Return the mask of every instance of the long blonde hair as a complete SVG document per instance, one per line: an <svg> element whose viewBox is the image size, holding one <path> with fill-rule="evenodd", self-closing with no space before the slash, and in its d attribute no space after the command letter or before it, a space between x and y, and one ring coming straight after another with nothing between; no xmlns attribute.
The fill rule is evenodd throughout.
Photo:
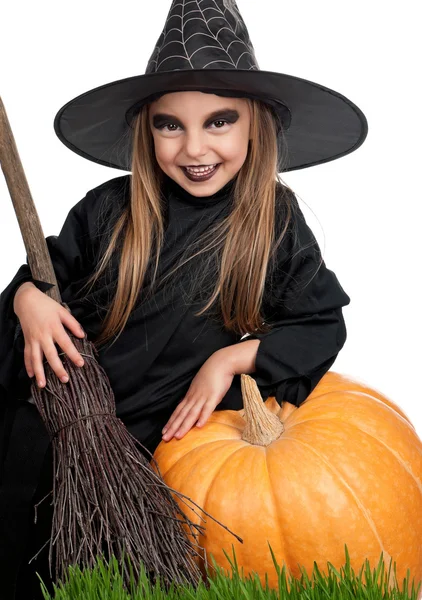
<svg viewBox="0 0 422 600"><path fill-rule="evenodd" d="M200 251L183 259L162 281L173 275L176 270L196 256L211 251L218 257L217 265L211 274L211 280L215 285L207 303L195 316L200 316L219 301L220 315L225 328L242 335L248 332L266 332L270 329L263 319L261 308L269 262L286 233L293 208L290 189L280 178L277 171L277 120L269 106L259 101L246 99L249 104L251 117L251 137L248 154L235 179L233 190L233 206L230 214L200 238ZM115 252L119 252L117 285L99 336L95 341L97 345L105 343L122 332L142 291L144 297L146 293L143 287L148 267L154 266L151 289L155 283L164 233L164 218L160 193L164 174L156 161L153 139L148 120L148 107L146 103L134 119L130 199L114 225L109 243L95 271L86 285L93 285L106 268ZM284 224L279 238L275 240L276 201L284 203ZM286 159L286 149L283 143L282 160ZM196 271L194 279L200 275Z"/></svg>

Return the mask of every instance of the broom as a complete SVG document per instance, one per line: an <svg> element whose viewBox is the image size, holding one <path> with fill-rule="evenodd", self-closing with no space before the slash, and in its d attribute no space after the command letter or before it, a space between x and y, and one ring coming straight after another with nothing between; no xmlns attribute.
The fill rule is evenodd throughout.
<svg viewBox="0 0 422 600"><path fill-rule="evenodd" d="M44 361L46 384L42 389L33 382L31 386L32 396L52 441L54 478L53 491L53 518L49 552L50 577L55 553L55 577L63 579L70 564L93 567L97 558L105 553L122 561L125 583L129 585L131 572L138 580L141 561L153 580L159 578L164 583L198 584L202 577L196 557L208 564L206 554L198 543L198 536L204 534L204 527L189 520L176 501L176 496L189 506L188 502L199 508L204 515L211 516L190 499L166 485L155 461L156 473L137 445L148 451L128 431L116 414L114 397L107 375L97 361L98 353L95 347L87 338L78 339L68 330L71 340L84 359L84 366L79 368L61 351L62 361L70 378L67 384L61 382L48 363ZM46 294L70 311L69 307L62 302L47 245L23 169L3 103L0 97L0 161L10 193L27 253L32 277L55 285Z"/></svg>

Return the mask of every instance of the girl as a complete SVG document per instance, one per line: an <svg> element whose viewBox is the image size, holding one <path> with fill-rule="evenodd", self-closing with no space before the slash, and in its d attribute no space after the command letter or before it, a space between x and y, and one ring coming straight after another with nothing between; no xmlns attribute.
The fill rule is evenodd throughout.
<svg viewBox="0 0 422 600"><path fill-rule="evenodd" d="M28 265L22 265L0 298L0 387L2 414L0 512L0 562L7 599L41 597L36 571L48 582L47 547L28 566L28 562L50 538L52 509L45 501L39 508L37 523L33 522L33 508L52 488L51 444L30 395L31 378L44 387L46 361L65 385L67 375L58 353L65 352L77 366L84 363L66 331L94 340L115 396L117 414L136 438L152 453L161 440L180 439L193 427L203 427L213 410L242 409L240 373L250 373L256 380L264 400L270 395L299 407L332 365L347 338L342 309L351 301L332 272L326 266L315 238L306 222L291 189L281 182L278 173L328 161L356 149L366 137L366 120L357 107L339 94L295 77L259 71L246 27L233 0L178 2L173 2L164 28L148 64L145 75L114 82L91 91L65 105L55 117L55 132L68 147L88 159L132 173L111 179L93 189L72 208L59 235L46 238L63 302L68 303L71 313L43 293L52 285L32 279Z"/></svg>

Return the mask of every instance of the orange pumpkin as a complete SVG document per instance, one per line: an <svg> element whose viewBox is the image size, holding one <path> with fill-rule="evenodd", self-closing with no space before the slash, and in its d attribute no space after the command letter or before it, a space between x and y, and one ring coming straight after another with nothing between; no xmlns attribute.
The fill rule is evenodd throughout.
<svg viewBox="0 0 422 600"><path fill-rule="evenodd" d="M304 403L298 408L286 402L280 407L273 397L263 403L254 379L246 375L241 375L244 411L215 411L203 428L192 428L182 439L159 443L154 456L167 484L187 496L244 540L242 544L213 520L206 520L206 536L200 536L198 542L206 549L208 561L212 554L219 566L231 569L223 550L231 556L233 544L239 566L247 574L257 571L263 584L267 573L271 587L277 587L277 578L268 544L272 547L280 568L285 564L288 576L300 577L300 564L311 577L315 560L321 572L328 573L327 560L338 569L345 564L345 543L349 551L351 566L357 574L367 558L372 568L376 568L382 552L387 572L391 560L396 562L398 582L401 586L408 568L416 586L422 579L422 443L409 420L399 407L380 393L354 380L330 371L322 379ZM202 523L194 511L180 503L181 507L195 523ZM398 584L390 579L390 585Z"/></svg>

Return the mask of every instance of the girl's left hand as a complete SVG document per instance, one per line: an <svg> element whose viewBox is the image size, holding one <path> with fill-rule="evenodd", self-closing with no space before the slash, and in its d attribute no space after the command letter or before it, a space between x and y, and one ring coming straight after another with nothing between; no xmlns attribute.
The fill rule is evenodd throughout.
<svg viewBox="0 0 422 600"><path fill-rule="evenodd" d="M231 385L235 374L232 364L223 348L210 356L202 366L192 381L185 398L180 402L162 431L162 439L168 441L173 437L180 439L189 431L194 424L199 427L204 425L215 408L221 402Z"/></svg>

